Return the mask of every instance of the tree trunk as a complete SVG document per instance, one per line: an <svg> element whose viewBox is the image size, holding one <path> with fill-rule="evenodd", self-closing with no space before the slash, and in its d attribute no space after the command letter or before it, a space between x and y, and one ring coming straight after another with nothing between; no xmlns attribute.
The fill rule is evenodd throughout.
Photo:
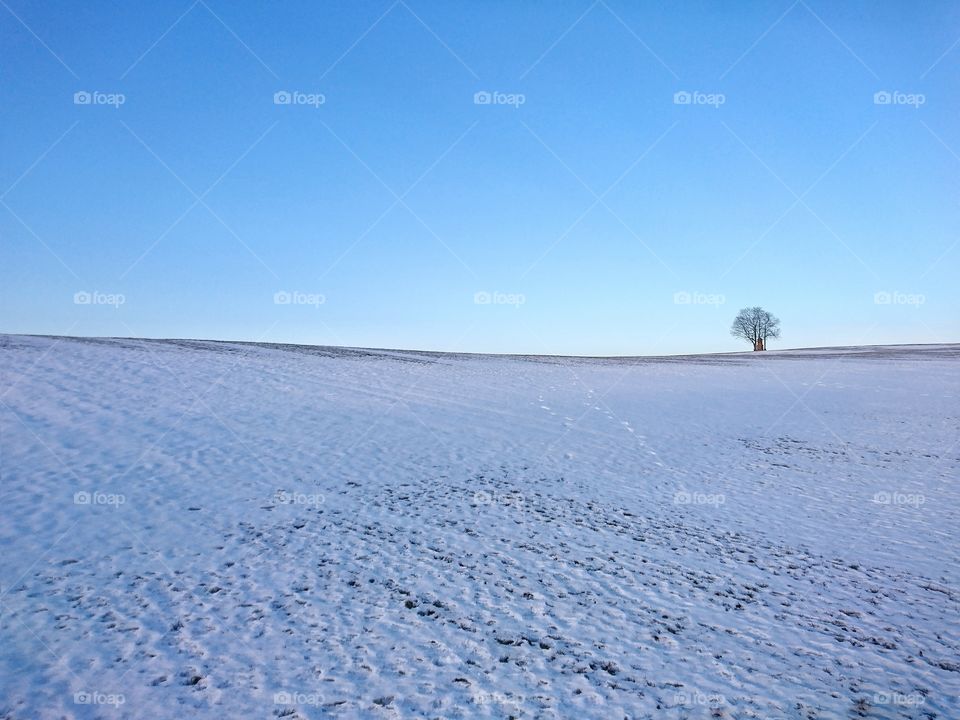
<svg viewBox="0 0 960 720"><path fill-rule="evenodd" d="M765 350L764 341L763 339L757 339L754 343L754 351L761 351Z"/></svg>

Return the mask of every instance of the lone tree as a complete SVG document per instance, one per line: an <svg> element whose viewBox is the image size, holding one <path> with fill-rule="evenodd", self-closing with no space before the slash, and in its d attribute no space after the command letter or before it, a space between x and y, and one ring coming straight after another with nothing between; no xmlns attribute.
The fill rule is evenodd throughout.
<svg viewBox="0 0 960 720"><path fill-rule="evenodd" d="M734 319L731 329L731 333L734 337L739 338L751 343L754 351L763 351L767 349L767 339L780 337L780 320L761 307L743 308Z"/></svg>

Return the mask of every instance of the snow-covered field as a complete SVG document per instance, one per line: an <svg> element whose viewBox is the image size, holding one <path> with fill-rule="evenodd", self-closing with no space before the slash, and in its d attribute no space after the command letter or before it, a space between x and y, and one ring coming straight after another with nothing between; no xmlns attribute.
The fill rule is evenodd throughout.
<svg viewBox="0 0 960 720"><path fill-rule="evenodd" d="M0 718L522 717L527 718L960 718L960 484L960 346L856 348L672 358L592 359L478 356L189 341L89 340L0 335Z"/></svg>

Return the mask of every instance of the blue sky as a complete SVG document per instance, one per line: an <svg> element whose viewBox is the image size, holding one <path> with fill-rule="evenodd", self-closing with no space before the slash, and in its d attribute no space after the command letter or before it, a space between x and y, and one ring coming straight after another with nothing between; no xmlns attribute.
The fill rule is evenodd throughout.
<svg viewBox="0 0 960 720"><path fill-rule="evenodd" d="M0 7L0 157L0 332L208 338L473 351L581 354L646 354L745 350L728 332L738 308L760 304L781 317L784 338L770 347L959 340L960 250L960 7L956 3L856 2L633 3L614 0L567 2L288 2L77 3L4 0Z"/></svg>

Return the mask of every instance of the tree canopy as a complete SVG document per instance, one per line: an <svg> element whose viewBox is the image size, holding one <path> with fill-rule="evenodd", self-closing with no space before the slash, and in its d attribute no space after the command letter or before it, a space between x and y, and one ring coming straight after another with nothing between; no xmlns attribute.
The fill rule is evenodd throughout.
<svg viewBox="0 0 960 720"><path fill-rule="evenodd" d="M741 309L733 322L731 329L731 334L752 344L754 350L766 350L767 340L780 337L780 322L778 318L759 306Z"/></svg>

